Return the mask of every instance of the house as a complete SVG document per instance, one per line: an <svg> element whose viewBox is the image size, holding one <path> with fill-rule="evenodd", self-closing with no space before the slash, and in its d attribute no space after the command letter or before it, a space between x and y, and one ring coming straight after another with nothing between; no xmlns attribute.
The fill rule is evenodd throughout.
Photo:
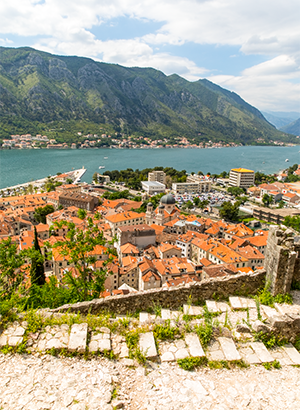
<svg viewBox="0 0 300 410"><path fill-rule="evenodd" d="M144 224L144 218L145 214L143 213L138 213L133 211L129 211L127 212L117 213L117 214L105 216L104 218L111 227L112 233L114 236L117 232L118 228L126 226L126 227L136 225L140 225Z"/></svg>

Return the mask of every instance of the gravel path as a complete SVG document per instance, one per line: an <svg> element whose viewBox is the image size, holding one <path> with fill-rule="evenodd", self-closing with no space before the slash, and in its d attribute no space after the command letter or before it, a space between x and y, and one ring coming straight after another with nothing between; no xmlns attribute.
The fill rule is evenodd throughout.
<svg viewBox="0 0 300 410"><path fill-rule="evenodd" d="M279 370L266 371L262 366L252 366L246 369L222 370L199 369L195 372L187 372L179 368L177 364L166 363L159 365L153 363L147 369L126 367L122 361L114 362L101 358L86 361L75 358L58 358L47 355L42 356L24 355L0 355L0 409L23 410L57 409L88 410L88 409L111 410L118 408L137 410L175 410L179 409L190 410L223 410L227 409L276 410L300 409L300 368L285 366Z"/></svg>

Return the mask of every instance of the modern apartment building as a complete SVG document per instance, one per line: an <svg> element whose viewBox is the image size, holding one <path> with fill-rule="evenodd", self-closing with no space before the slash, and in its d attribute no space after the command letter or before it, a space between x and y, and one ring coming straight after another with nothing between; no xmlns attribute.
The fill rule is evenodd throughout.
<svg viewBox="0 0 300 410"><path fill-rule="evenodd" d="M148 174L148 181L155 182L159 182L163 184L165 183L166 173L165 175L164 171L153 171L149 173Z"/></svg>
<svg viewBox="0 0 300 410"><path fill-rule="evenodd" d="M234 186L242 188L248 188L253 185L254 185L255 175L254 171L243 168L234 168L236 169L231 169L229 177L229 184L230 186Z"/></svg>

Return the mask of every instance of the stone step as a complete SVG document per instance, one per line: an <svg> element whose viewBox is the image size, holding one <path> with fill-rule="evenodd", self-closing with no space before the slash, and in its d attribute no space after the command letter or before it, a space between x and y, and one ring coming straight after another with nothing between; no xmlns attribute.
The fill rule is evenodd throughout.
<svg viewBox="0 0 300 410"><path fill-rule="evenodd" d="M237 350L234 342L233 339L225 337L219 337L218 340L220 344L222 350L224 354L226 360L230 361L239 360L242 358Z"/></svg>
<svg viewBox="0 0 300 410"><path fill-rule="evenodd" d="M294 305L282 304L275 303L274 305L277 310L281 315L290 314L295 314L300 315L300 306L295 304Z"/></svg>
<svg viewBox="0 0 300 410"><path fill-rule="evenodd" d="M38 338L36 343L32 343L33 347L40 351L46 351L52 349L59 349L57 350L68 348L69 338L69 333L70 327L66 324L59 326L52 326L54 327L47 326L45 329L46 333L41 333Z"/></svg>
<svg viewBox="0 0 300 410"><path fill-rule="evenodd" d="M161 361L164 362L168 362L175 361L179 359L183 359L189 357L189 354L190 355L185 342L182 338L178 340L170 342L161 342L159 345L159 349L161 353Z"/></svg>
<svg viewBox="0 0 300 410"><path fill-rule="evenodd" d="M0 337L0 347L6 346L7 345L13 347L15 347L19 345L23 342L23 337L25 333L26 329L24 325L24 327L19 325L12 325L14 326L10 326L5 330L4 330Z"/></svg>
<svg viewBox="0 0 300 410"><path fill-rule="evenodd" d="M269 306L265 305L261 305L260 307L261 309L267 317L268 318L275 317L273 316L278 316L280 315L278 311L276 309L272 308Z"/></svg>
<svg viewBox="0 0 300 410"><path fill-rule="evenodd" d="M80 353L84 353L86 349L87 339L87 335L88 327L87 323L82 323L78 324L72 324L69 340L68 346L68 350L72 351L76 351Z"/></svg>
<svg viewBox="0 0 300 410"><path fill-rule="evenodd" d="M225 356L218 340L217 339L213 339L209 344L207 350L207 355L210 360L215 361L225 360Z"/></svg>
<svg viewBox="0 0 300 410"><path fill-rule="evenodd" d="M164 320L171 320L171 313L170 309L161 309L161 318Z"/></svg>
<svg viewBox="0 0 300 410"><path fill-rule="evenodd" d="M92 332L91 337L91 339L89 345L89 351L92 352L102 352L106 350L108 351L112 350L111 349L110 330L107 328L101 328L102 331L98 332Z"/></svg>
<svg viewBox="0 0 300 410"><path fill-rule="evenodd" d="M187 335L186 333L185 340L186 344L189 350L190 356L195 357L201 357L205 356L205 354L202 347L199 339L197 334L195 333L188 333Z"/></svg>
<svg viewBox="0 0 300 410"><path fill-rule="evenodd" d="M199 306L185 305L183 305L183 313L186 315L196 316L204 314L203 313L203 308Z"/></svg>
<svg viewBox="0 0 300 410"><path fill-rule="evenodd" d="M218 311L224 313L229 312L231 311L230 307L227 303L223 302L217 302L217 305Z"/></svg>
<svg viewBox="0 0 300 410"><path fill-rule="evenodd" d="M243 360L249 364L261 364L261 361L257 355L250 346L246 345L244 346L242 346L239 350L239 352Z"/></svg>
<svg viewBox="0 0 300 410"><path fill-rule="evenodd" d="M239 298L243 307L243 308L247 308L251 309L256 308L256 303L254 299L250 298L241 297Z"/></svg>
<svg viewBox="0 0 300 410"><path fill-rule="evenodd" d="M282 347L282 348L294 365L300 365L300 354L295 348L292 344L288 344Z"/></svg>
<svg viewBox="0 0 300 410"><path fill-rule="evenodd" d="M142 324L150 321L150 314L146 312L140 312L139 315L139 323Z"/></svg>
<svg viewBox="0 0 300 410"><path fill-rule="evenodd" d="M157 351L154 337L153 332L149 332L145 333L140 333L139 338L139 347L141 351L148 359L152 359L156 358L158 354Z"/></svg>
<svg viewBox="0 0 300 410"><path fill-rule="evenodd" d="M216 301L212 300L206 300L206 304L207 310L211 313L218 313L219 311L219 309Z"/></svg>
<svg viewBox="0 0 300 410"><path fill-rule="evenodd" d="M254 352L258 357L262 363L265 363L274 361L274 359L269 352L265 346L262 342L251 342L250 345Z"/></svg>
<svg viewBox="0 0 300 410"><path fill-rule="evenodd" d="M229 302L232 308L232 309L237 310L242 309L244 308L242 303L239 297L235 296L231 296L230 298L229 296Z"/></svg>
<svg viewBox="0 0 300 410"><path fill-rule="evenodd" d="M272 358L273 356L274 360L278 360L280 362L281 366L292 365L294 364L286 352L283 348L284 347L277 347L272 349Z"/></svg>

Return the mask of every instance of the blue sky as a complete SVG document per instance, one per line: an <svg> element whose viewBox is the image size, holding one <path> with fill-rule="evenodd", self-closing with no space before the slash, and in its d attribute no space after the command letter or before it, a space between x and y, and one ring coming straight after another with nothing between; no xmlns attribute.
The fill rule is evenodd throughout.
<svg viewBox="0 0 300 410"><path fill-rule="evenodd" d="M79 55L110 63L117 63L125 66L154 67L169 75L175 73L191 81L206 78L225 88L236 92L248 102L261 110L270 111L300 111L300 0L262 0L144 0L71 0L11 0L0 4L1 23L0 28L0 45L11 47L28 46L60 55Z"/></svg>

